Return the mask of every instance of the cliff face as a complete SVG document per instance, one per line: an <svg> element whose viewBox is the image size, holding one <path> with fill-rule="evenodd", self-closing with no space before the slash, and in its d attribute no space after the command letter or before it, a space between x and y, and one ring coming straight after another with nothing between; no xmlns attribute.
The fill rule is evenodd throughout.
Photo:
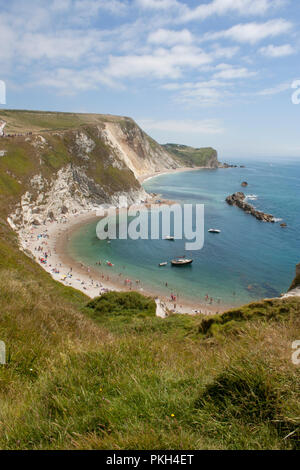
<svg viewBox="0 0 300 470"><path fill-rule="evenodd" d="M106 143L114 148L117 155L132 171L137 179L147 175L167 169L176 169L182 165L164 148L146 134L136 125L134 121L128 119L120 123L110 122L105 123L102 133L102 137Z"/></svg>
<svg viewBox="0 0 300 470"><path fill-rule="evenodd" d="M210 147L206 148L195 148L183 145L175 144L166 144L162 146L167 151L178 161L180 165L195 167L218 168L219 164L218 159L218 154L216 150Z"/></svg>
<svg viewBox="0 0 300 470"><path fill-rule="evenodd" d="M46 220L56 218L63 214L80 212L104 203L116 203L120 195L126 195L131 204L147 197L138 179L161 170L177 168L181 165L163 148L143 132L130 118L96 115L73 115L57 113L41 113L5 111L0 116L7 123L6 134L0 141L0 200L2 212L7 214L10 225L16 230L35 224L41 224Z"/></svg>
<svg viewBox="0 0 300 470"><path fill-rule="evenodd" d="M296 289L298 289L298 295L300 295L300 262L296 267L296 276L290 288L290 291L292 291Z"/></svg>

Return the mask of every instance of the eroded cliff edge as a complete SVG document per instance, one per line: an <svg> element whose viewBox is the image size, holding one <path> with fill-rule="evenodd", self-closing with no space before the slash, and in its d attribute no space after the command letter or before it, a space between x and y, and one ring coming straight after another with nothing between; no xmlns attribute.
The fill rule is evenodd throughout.
<svg viewBox="0 0 300 470"><path fill-rule="evenodd" d="M148 197L138 181L146 175L180 167L180 163L161 146L151 138L130 118L113 116L21 111L1 111L0 118L6 122L5 135L0 138L0 191L5 198L2 209L7 216L11 227L18 231L28 226L42 224L49 219L53 220L67 213L74 214L83 210L89 210L103 203L116 203L121 195L126 195L129 203L137 202Z"/></svg>

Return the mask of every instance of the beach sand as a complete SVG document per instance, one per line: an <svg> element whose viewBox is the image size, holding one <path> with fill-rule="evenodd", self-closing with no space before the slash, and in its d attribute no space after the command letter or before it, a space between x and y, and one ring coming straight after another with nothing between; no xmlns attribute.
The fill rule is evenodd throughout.
<svg viewBox="0 0 300 470"><path fill-rule="evenodd" d="M60 221L48 222L43 225L37 227L33 226L20 234L21 246L26 253L30 252L38 263L57 281L81 291L89 297L94 298L112 290L117 291L138 291L144 295L148 295L156 298L158 315L163 316L162 311L166 308L171 311L178 313L182 313L195 314L200 313L209 315L225 311L231 306L226 306L218 304L212 304L204 301L203 304L196 304L185 299L177 299L176 303L169 298L159 296L145 287L142 281L129 283L125 285L124 278L115 279L106 272L101 272L101 267L90 266L86 266L73 259L68 252L67 247L68 242L73 232L83 225L93 221L100 220L95 211L83 211L79 214L63 216ZM175 170L171 172L187 171L191 171L191 168ZM158 175L158 172L154 175L148 175L144 180ZM162 201L162 203L172 203L172 201Z"/></svg>
<svg viewBox="0 0 300 470"><path fill-rule="evenodd" d="M181 168L172 169L168 169L157 172L150 174L140 176L138 179L141 184L155 177L165 174L174 174L184 172L202 170L207 168L203 167L179 167Z"/></svg>

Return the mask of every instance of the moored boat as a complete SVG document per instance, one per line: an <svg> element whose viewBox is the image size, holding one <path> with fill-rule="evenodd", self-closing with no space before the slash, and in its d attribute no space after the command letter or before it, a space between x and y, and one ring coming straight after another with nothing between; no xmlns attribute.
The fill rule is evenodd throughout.
<svg viewBox="0 0 300 470"><path fill-rule="evenodd" d="M159 263L159 267L162 267L167 265L169 263L167 262L161 262L163 263Z"/></svg>
<svg viewBox="0 0 300 470"><path fill-rule="evenodd" d="M193 263L193 261L192 259L178 258L179 259L172 260L171 263L173 266L182 266L189 265Z"/></svg>
<svg viewBox="0 0 300 470"><path fill-rule="evenodd" d="M170 241L174 241L175 240L174 236L167 236L166 235L165 240Z"/></svg>
<svg viewBox="0 0 300 470"><path fill-rule="evenodd" d="M221 230L217 229L209 229L208 232L211 233L219 233L217 234L221 233Z"/></svg>

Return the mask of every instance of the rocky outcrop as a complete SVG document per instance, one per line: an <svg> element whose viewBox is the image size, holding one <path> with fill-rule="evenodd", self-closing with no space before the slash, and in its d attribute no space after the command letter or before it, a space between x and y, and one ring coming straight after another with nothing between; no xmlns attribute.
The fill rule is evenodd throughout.
<svg viewBox="0 0 300 470"><path fill-rule="evenodd" d="M234 168L238 168L238 165L233 164L229 164L225 162L223 163L219 163L219 166L218 167L223 169Z"/></svg>
<svg viewBox="0 0 300 470"><path fill-rule="evenodd" d="M32 225L36 226L44 224L48 221L61 220L68 214L69 215L95 210L99 205L106 204L112 204L117 205L121 196L126 196L128 203L131 204L145 199L147 195L141 187L125 191L121 190L109 195L101 185L97 183L87 175L84 169L69 165L57 172L54 178L50 181L37 174L32 183L31 189L22 196L13 213L11 213L8 220L12 228L19 230L26 229Z"/></svg>
<svg viewBox="0 0 300 470"><path fill-rule="evenodd" d="M240 192L237 192L226 198L226 202L230 205L232 206L236 206L240 208L245 212L252 215L253 216L257 219L264 222L274 223L275 221L273 216L257 210L250 204L246 202L245 201L246 197L244 193Z"/></svg>
<svg viewBox="0 0 300 470"><path fill-rule="evenodd" d="M0 120L0 136L1 138L4 134L4 129L6 125L6 121L2 120Z"/></svg>

